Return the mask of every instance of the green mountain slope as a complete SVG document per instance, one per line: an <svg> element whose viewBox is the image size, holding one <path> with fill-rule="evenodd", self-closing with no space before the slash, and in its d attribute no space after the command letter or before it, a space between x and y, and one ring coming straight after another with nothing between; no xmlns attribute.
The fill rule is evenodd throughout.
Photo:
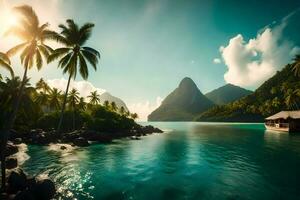
<svg viewBox="0 0 300 200"><path fill-rule="evenodd" d="M287 66L264 83L252 94L249 95L226 105L216 106L210 109L205 112L199 114L195 119L197 121L227 121L246 122L263 121L264 117L265 117L280 111L281 110L285 110L298 109L296 103L287 102L288 96L294 96L296 102L299 102L299 95L295 95L295 91L300 88L300 79L294 75L291 69L291 65L287 65Z"/></svg>
<svg viewBox="0 0 300 200"><path fill-rule="evenodd" d="M247 90L238 86L236 86L231 84L227 84L210 92L204 95L213 102L218 105L223 105L232 102L250 94L254 93L253 92L249 90Z"/></svg>
<svg viewBox="0 0 300 200"><path fill-rule="evenodd" d="M168 95L162 103L161 106L151 113L148 117L148 121L189 121L193 119L196 115L196 114L204 111L213 106L214 104L202 94L192 79L188 78L184 78L180 83L178 87L173 92Z"/></svg>

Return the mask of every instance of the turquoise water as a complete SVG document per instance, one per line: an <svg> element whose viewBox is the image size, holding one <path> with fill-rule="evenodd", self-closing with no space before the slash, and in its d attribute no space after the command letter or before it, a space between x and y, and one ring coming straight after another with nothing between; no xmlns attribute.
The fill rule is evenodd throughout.
<svg viewBox="0 0 300 200"><path fill-rule="evenodd" d="M65 199L148 199L152 200L161 199L186 199L231 200L238 199L253 200L300 199L300 135L290 135L286 133L267 132L262 124L228 124L167 122L169 123L150 123L168 132L161 134L157 134L144 137L140 140L133 140L125 139L116 141L112 144L96 144L86 148L70 149L66 152L60 151L58 147L54 145L49 147L33 146L28 147L29 160L24 163L23 168L30 174L42 174L50 177L58 183L58 189Z"/></svg>

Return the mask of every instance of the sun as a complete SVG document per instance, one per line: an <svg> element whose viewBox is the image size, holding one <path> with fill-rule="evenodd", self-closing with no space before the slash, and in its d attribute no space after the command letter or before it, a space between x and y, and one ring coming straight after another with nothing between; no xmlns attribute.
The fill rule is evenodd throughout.
<svg viewBox="0 0 300 200"><path fill-rule="evenodd" d="M8 10L3 10L2 14L1 12L0 15L0 28L1 32L4 32L8 30L9 28L17 25L19 20L18 19L18 18L15 13L14 14L11 10L7 9Z"/></svg>
<svg viewBox="0 0 300 200"><path fill-rule="evenodd" d="M7 26L11 27L12 26L16 26L18 24L18 20L17 16L12 13L13 12L8 12L7 17Z"/></svg>

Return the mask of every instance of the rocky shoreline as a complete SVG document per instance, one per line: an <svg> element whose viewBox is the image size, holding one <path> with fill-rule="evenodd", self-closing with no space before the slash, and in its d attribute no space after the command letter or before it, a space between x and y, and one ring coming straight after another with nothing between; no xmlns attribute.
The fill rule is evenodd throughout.
<svg viewBox="0 0 300 200"><path fill-rule="evenodd" d="M15 144L25 143L26 144L31 144L46 145L52 143L65 143L80 147L89 146L90 142L105 143L109 143L116 139L124 138L129 137L133 139L139 138L139 137L155 133L163 133L163 131L150 125L146 126L137 125L129 131L117 132L100 132L92 130L88 130L83 128L80 130L58 134L55 130L45 131L41 129L34 129L26 133L20 133L12 131L10 135L10 141Z"/></svg>
<svg viewBox="0 0 300 200"><path fill-rule="evenodd" d="M42 200L52 199L56 193L55 183L49 179L40 179L37 177L28 177L18 166L18 161L15 155L19 152L19 145L23 143L28 144L43 145L56 144L69 144L73 146L86 147L92 143L109 143L116 139L125 138L129 138L133 140L139 140L141 136L143 136L155 133L163 133L163 131L150 125L146 126L137 125L129 131L109 133L83 129L65 133L57 134L55 130L45 131L41 129L34 129L26 133L19 133L15 131L11 131L10 140L7 145L6 152L6 169L9 170L7 181L7 189L1 193L1 199L29 200L34 199L44 199ZM63 145L59 149L64 150L68 149Z"/></svg>

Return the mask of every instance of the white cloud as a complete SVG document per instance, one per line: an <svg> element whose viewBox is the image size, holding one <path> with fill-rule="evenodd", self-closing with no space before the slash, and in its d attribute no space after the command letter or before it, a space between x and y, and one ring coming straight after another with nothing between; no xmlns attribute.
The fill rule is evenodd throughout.
<svg viewBox="0 0 300 200"><path fill-rule="evenodd" d="M105 92L105 90L100 88L95 87L93 84L87 81L71 81L70 86L70 90L73 88L77 89L82 97L86 98L91 92L97 90L99 94L101 94ZM47 80L48 85L53 88L53 87L57 88L62 91L65 92L67 84L67 80L63 78L59 79L57 79Z"/></svg>
<svg viewBox="0 0 300 200"><path fill-rule="evenodd" d="M220 64L221 63L221 59L217 58L214 58L213 61L214 64Z"/></svg>
<svg viewBox="0 0 300 200"><path fill-rule="evenodd" d="M221 54L228 69L224 76L226 82L245 87L255 87L259 85L276 73L276 71L281 69L288 63L289 63L296 53L299 52L299 47L294 46L290 41L285 40L282 34L283 30L287 24L288 18L285 18L281 23L273 28L267 27L257 34L256 38L250 39L249 41L245 41L244 37L240 34L230 39L228 46L221 46L220 49Z"/></svg>
<svg viewBox="0 0 300 200"><path fill-rule="evenodd" d="M155 104L151 104L150 101L141 102L137 103L135 103L128 105L129 110L134 113L137 113L139 117L138 121L147 121L147 118L150 113L154 110L160 106L163 99L161 97L157 97L156 100Z"/></svg>

